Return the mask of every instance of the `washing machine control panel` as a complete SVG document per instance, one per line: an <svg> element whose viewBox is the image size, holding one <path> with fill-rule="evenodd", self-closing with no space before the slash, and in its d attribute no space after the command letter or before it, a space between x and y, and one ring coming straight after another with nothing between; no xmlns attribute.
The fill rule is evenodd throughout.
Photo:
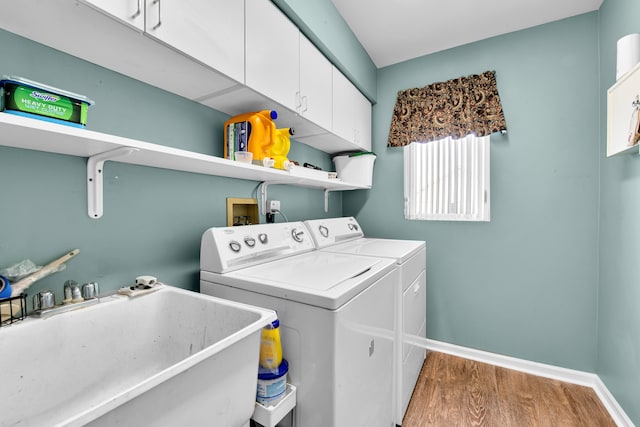
<svg viewBox="0 0 640 427"><path fill-rule="evenodd" d="M243 226L211 228L204 233L201 244L201 268L218 273L222 273L313 250L314 243L305 226L302 222L263 224Z"/></svg>
<svg viewBox="0 0 640 427"><path fill-rule="evenodd" d="M293 239L297 242L302 243L305 237L305 233L304 229L295 228L291 230L291 235Z"/></svg>

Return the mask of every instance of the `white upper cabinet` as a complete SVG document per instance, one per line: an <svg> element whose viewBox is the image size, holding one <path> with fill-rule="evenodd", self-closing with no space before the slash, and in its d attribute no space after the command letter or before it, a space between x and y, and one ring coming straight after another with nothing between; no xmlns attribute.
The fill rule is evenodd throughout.
<svg viewBox="0 0 640 427"><path fill-rule="evenodd" d="M144 0L85 0L86 3L92 5L98 9L142 31L144 30L145 25Z"/></svg>
<svg viewBox="0 0 640 427"><path fill-rule="evenodd" d="M100 11L139 30L177 50L239 82L244 82L244 1L210 0L82 0Z"/></svg>
<svg viewBox="0 0 640 427"><path fill-rule="evenodd" d="M131 7L126 7L123 0L106 1L102 0L8 0L0 17L1 28L141 81L192 100L228 89L242 83L220 71L217 67L225 68L222 64L207 64L209 57L197 58L192 50L185 52L167 42L159 43L157 38L148 37L137 25L148 17L144 10L134 19L130 17L136 14L138 0L128 0ZM192 32L201 30L185 30L188 25L197 26L194 20L189 20L178 28L173 26L174 32L181 32L186 39L194 38ZM32 10L56 24L55 32L48 25L34 25ZM211 0L212 4L222 7L228 3L244 5L242 1ZM243 8L238 8L238 16L232 18L239 24L243 26ZM161 8L171 11L175 6L169 7L169 0L159 0ZM225 45L228 41L224 34L218 33L218 43ZM204 0L183 2L183 7L187 8L190 3L208 3ZM166 16L167 28L173 20ZM205 25L206 18L201 18L200 26ZM146 3L154 0L141 0L143 8ZM203 50L207 50L207 45L200 45ZM236 56L243 61L243 54ZM105 3L108 9L100 9Z"/></svg>
<svg viewBox="0 0 640 427"><path fill-rule="evenodd" d="M342 138L356 145L360 148L366 151L371 151L371 104L365 96L338 70L334 66L333 71L333 132Z"/></svg>
<svg viewBox="0 0 640 427"><path fill-rule="evenodd" d="M304 35L300 34L300 108L299 113L307 119L312 121L327 130L331 130L332 124L332 65L326 58Z"/></svg>
<svg viewBox="0 0 640 427"><path fill-rule="evenodd" d="M88 4L109 15L142 31L152 37L239 82L244 82L244 1L208 0L83 0Z"/></svg>
<svg viewBox="0 0 640 427"><path fill-rule="evenodd" d="M292 125L296 130L296 135L308 135L321 133L331 130L331 110L332 106L331 95L331 64L325 57L270 0L247 0L246 15L246 85L252 89L280 104L306 120L296 120Z"/></svg>
<svg viewBox="0 0 640 427"><path fill-rule="evenodd" d="M244 82L244 2L236 0L146 0L146 33L183 53L239 82ZM135 4L141 0L128 0ZM101 3L111 3L104 0L100 0Z"/></svg>
<svg viewBox="0 0 640 427"><path fill-rule="evenodd" d="M299 29L268 0L246 0L246 45L245 49L246 65L246 85L295 112L300 106L299 94Z"/></svg>

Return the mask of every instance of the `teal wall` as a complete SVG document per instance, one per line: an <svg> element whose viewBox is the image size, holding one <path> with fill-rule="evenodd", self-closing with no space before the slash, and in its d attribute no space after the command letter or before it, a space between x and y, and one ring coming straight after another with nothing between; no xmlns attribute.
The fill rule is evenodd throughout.
<svg viewBox="0 0 640 427"><path fill-rule="evenodd" d="M598 339L598 374L634 422L640 426L640 224L638 220L640 209L640 155L630 154L605 159L606 135L606 91L616 81L616 41L627 34L640 32L640 3L636 0L605 0L600 10L600 120L601 126L599 151L601 177L599 286Z"/></svg>
<svg viewBox="0 0 640 427"><path fill-rule="evenodd" d="M356 216L368 234L376 236L426 240L427 244L427 334L429 338L549 364L593 372L596 366L597 282L597 241L599 118L597 13L591 13L426 56L380 69L378 75L378 101L373 113L373 150L378 156L375 166L373 190L344 196L344 213ZM385 147L397 91L480 72L495 70L508 128L508 136L493 135L491 139L491 223L408 221L403 216L403 149Z"/></svg>
<svg viewBox="0 0 640 427"><path fill-rule="evenodd" d="M104 291L113 290L132 281L137 275L151 274L168 283L193 290L198 290L200 236L207 227L226 225L226 197L255 197L257 182L239 180L110 162L106 163L104 179L104 216L96 221L87 216L86 159L82 158L0 146L0 268L28 258L42 264L51 261L73 248L80 248L79 256L68 263L68 268L36 283L29 292L52 288L60 293L64 280L73 279L80 283L97 280ZM97 102L89 111L88 129L222 157L222 126L228 116L203 106L6 32L0 30L0 57L5 58L0 67L0 74L17 75L88 96ZM330 213L324 214L324 192L288 186L273 186L268 189L270 197L281 200L282 210L289 220L341 215L342 194L331 192ZM300 144L292 143L291 158L331 168L331 161L327 155Z"/></svg>
<svg viewBox="0 0 640 427"><path fill-rule="evenodd" d="M272 0L301 30L361 91L365 95L374 103L377 96L376 73L376 67L353 33L330 0Z"/></svg>
<svg viewBox="0 0 640 427"><path fill-rule="evenodd" d="M598 373L633 422L640 425L640 276L637 214L640 209L637 187L640 183L639 157L632 154L605 160L606 128L606 89L615 82L616 40L627 34L640 31L640 4L635 0L605 0L600 11L467 45L378 70L376 90L364 89L365 93L377 93L373 119L373 147L378 156L372 191L345 193L343 214L356 216L370 236L427 240L428 247L428 336L435 339L561 366ZM402 209L402 150L385 148L396 91L490 69L495 70L510 132L507 137L492 135L492 221L487 224L405 221ZM327 0L309 5L297 0L273 0L292 16L304 17L306 27L315 30L352 70L345 72L366 88L370 81L359 51ZM354 65L348 58L361 58Z"/></svg>

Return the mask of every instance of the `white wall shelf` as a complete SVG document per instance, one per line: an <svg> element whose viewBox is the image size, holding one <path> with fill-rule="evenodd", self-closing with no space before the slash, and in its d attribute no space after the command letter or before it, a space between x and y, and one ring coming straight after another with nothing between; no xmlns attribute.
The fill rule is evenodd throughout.
<svg viewBox="0 0 640 427"><path fill-rule="evenodd" d="M325 190L325 199L327 191L339 191L371 188L366 186L351 184L334 179L326 179L296 175L286 171L237 162L213 156L97 132L4 113L0 113L0 145L12 147L83 157L88 158L87 179L89 217L98 218L102 215L102 166L105 161L110 160L119 162L215 176L227 177L273 184L284 184Z"/></svg>
<svg viewBox="0 0 640 427"><path fill-rule="evenodd" d="M637 129L638 123L638 111L640 108L635 104L640 98L640 63L631 70L619 78L610 88L607 92L607 157L617 155L631 153L638 153L640 145L634 137L635 132L631 125Z"/></svg>

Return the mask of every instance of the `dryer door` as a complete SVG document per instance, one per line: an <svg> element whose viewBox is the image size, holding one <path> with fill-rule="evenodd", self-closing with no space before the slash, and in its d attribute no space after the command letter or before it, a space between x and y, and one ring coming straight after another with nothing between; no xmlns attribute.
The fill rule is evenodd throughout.
<svg viewBox="0 0 640 427"><path fill-rule="evenodd" d="M338 310L338 321L336 333L336 377L335 398L336 418L332 426L374 426L387 427L393 424L392 398L393 393L394 313L393 303L397 269L389 273Z"/></svg>

